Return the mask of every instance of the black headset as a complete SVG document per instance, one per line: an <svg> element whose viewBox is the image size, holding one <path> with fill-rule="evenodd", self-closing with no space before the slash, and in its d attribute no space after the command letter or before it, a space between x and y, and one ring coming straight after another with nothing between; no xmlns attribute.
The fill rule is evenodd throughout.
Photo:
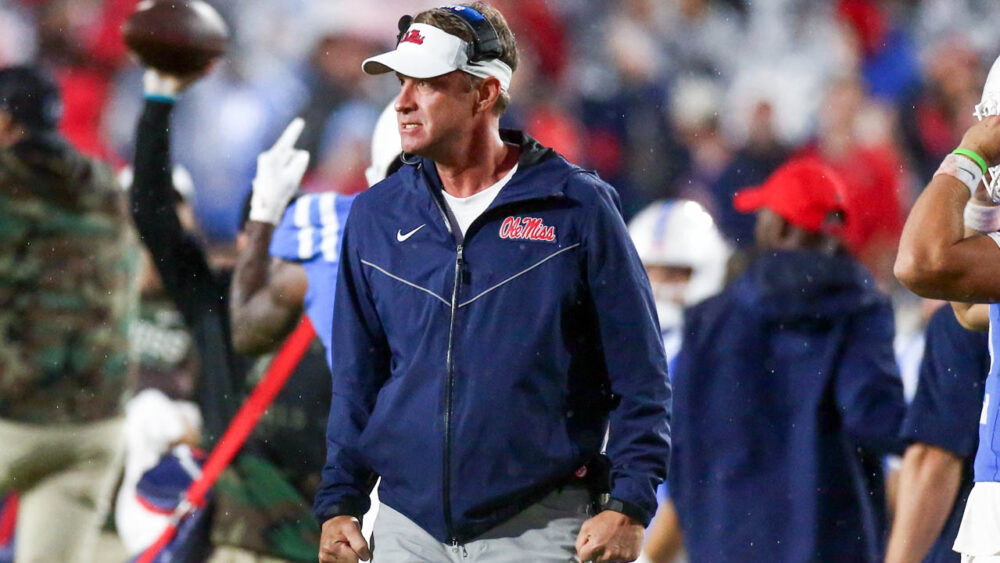
<svg viewBox="0 0 1000 563"><path fill-rule="evenodd" d="M469 61L474 63L494 59L499 59L504 52L497 31L489 20L478 11L470 7L453 5L440 8L446 10L460 19L471 33L473 37L467 48L467 57ZM397 38L397 45L411 25L413 17L405 14L398 22L399 34Z"/></svg>

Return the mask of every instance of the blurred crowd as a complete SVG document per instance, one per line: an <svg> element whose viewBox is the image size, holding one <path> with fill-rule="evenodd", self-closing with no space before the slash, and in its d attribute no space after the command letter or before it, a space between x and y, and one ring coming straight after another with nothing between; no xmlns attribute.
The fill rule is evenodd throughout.
<svg viewBox="0 0 1000 563"><path fill-rule="evenodd" d="M626 221L657 200L681 198L697 201L711 215L737 262L754 243L754 216L736 211L732 197L742 189L760 184L787 160L804 156L821 162L841 175L847 195L843 241L896 303L896 350L908 397L912 397L923 346L923 327L935 308L902 289L891 274L903 223L912 202L975 120L972 109L979 100L988 67L1000 51L1000 4L989 0L493 0L518 36L521 58L502 125L523 130L582 166L595 170L619 191ZM178 103L172 119L173 160L189 171L192 188L185 195L212 250L227 251L233 244L260 153L267 149L293 116L303 116L307 124L297 146L313 154L303 187L306 191L354 194L366 189L372 132L380 114L399 89L395 77L365 78L360 61L394 46L397 18L441 3L433 0L210 0L230 24L233 37L230 53ZM143 106L143 71L121 43L120 28L138 0L0 0L0 66L37 62L54 72L63 93L64 109L60 130L81 151L121 168L134 160L136 123Z"/></svg>
<svg viewBox="0 0 1000 563"><path fill-rule="evenodd" d="M791 154L813 153L846 176L858 212L848 235L852 247L883 282L888 282L891 256L907 205L973 119L971 109L980 94L986 64L1000 48L1000 37L991 31L1000 23L1000 7L987 0L841 0L818 2L799 0L499 0L496 6L509 15L523 52L505 125L521 128L583 166L596 170L619 190L627 219L649 202L666 197L688 197L706 205L727 238L740 248L750 245L752 221L732 210L731 197L740 187L756 184ZM211 240L225 244L236 234L239 201L249 189L256 157L292 115L304 115L308 126L299 146L313 153L308 189L352 193L363 189L369 138L377 115L397 89L394 78L362 80L359 61L394 44L397 17L435 4L424 0L392 0L364 6L345 0L215 0L234 32L233 48L208 80L196 87L176 116L176 131L188 141L175 147L175 159L189 169L199 192L194 207ZM119 28L136 0L7 0L0 4L0 64L41 61L56 69L66 95L63 131L83 150L121 164L131 161L133 125L140 106L141 74L119 39Z"/></svg>

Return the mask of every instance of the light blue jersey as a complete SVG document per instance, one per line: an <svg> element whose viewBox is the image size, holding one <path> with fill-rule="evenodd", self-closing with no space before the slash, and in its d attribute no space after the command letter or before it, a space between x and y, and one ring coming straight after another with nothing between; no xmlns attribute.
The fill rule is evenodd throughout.
<svg viewBox="0 0 1000 563"><path fill-rule="evenodd" d="M348 196L330 192L326 193L301 195L288 206L281 222L274 233L270 247L270 254L274 257L303 264L308 280L308 289L305 296L305 311L326 349L328 363L332 363L331 342L334 299L340 256L343 228L355 196Z"/></svg>
<svg viewBox="0 0 1000 563"><path fill-rule="evenodd" d="M980 419L979 441L974 468L974 481L979 482L996 482L1000 480L1000 412L998 408L998 399L1000 399L1000 367L998 363L996 354L1000 347L1000 342L996 342L1000 335L1000 304L991 304L989 309L990 325L989 336L990 370L985 385L985 391Z"/></svg>

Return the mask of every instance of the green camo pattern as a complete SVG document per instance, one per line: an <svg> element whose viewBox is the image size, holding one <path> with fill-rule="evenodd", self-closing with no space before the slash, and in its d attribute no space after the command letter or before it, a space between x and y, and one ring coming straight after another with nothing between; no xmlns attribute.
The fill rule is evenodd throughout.
<svg viewBox="0 0 1000 563"><path fill-rule="evenodd" d="M68 149L30 153L0 149L0 418L46 424L93 421L107 418L118 413L129 369L128 327L136 313L137 291L138 244L125 207L124 196L110 170Z"/></svg>
<svg viewBox="0 0 1000 563"><path fill-rule="evenodd" d="M223 472L213 489L215 497L215 509L212 526L211 541L213 545L238 547L265 556L295 561L317 561L320 527L312 513L310 503L290 484L273 464L252 454L242 453L233 464Z"/></svg>

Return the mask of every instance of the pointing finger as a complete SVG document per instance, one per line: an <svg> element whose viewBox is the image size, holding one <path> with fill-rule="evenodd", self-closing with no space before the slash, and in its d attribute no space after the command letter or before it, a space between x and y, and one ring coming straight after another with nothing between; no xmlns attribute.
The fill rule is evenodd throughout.
<svg viewBox="0 0 1000 563"><path fill-rule="evenodd" d="M305 122L302 118L297 117L290 123L273 146L271 150L289 150L293 148L305 127Z"/></svg>

